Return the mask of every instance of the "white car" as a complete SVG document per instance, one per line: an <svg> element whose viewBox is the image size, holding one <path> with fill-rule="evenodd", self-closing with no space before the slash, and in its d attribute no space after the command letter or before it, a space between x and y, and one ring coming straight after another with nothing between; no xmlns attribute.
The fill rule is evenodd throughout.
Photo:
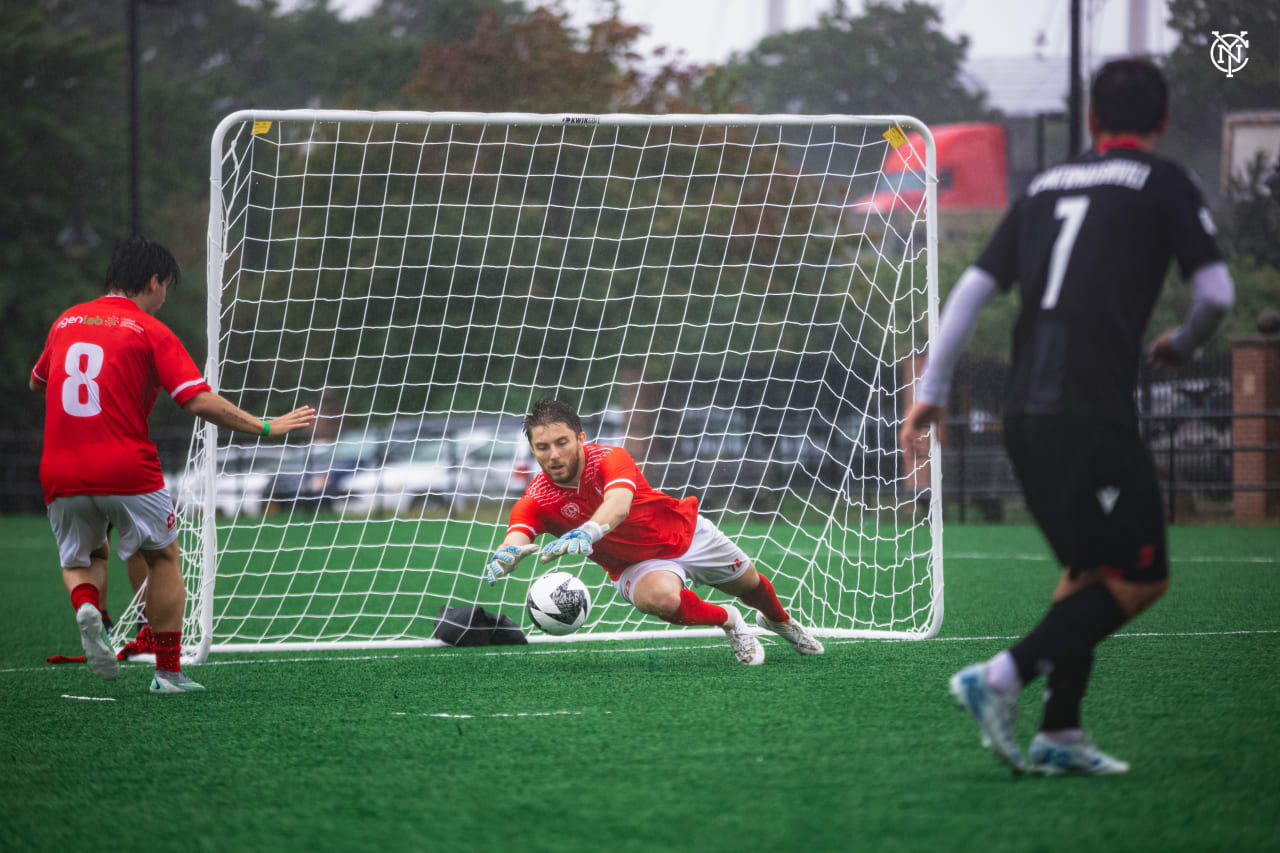
<svg viewBox="0 0 1280 853"><path fill-rule="evenodd" d="M456 473L453 444L442 438L419 438L412 440L390 440L381 467L356 471L346 482L344 503L339 503L338 508L344 515L377 513L397 514L425 507L441 507L451 505L454 496Z"/></svg>
<svg viewBox="0 0 1280 853"><path fill-rule="evenodd" d="M277 472L285 449L279 445L260 444L247 446L235 445L219 448L216 453L214 503L217 514L228 517L242 515L260 516L265 512L268 492ZM166 475L166 483L176 507L181 511L196 509L204 504L204 472L185 471L178 474Z"/></svg>
<svg viewBox="0 0 1280 853"><path fill-rule="evenodd" d="M519 497L539 471L518 420L478 426L453 436L460 454L457 493L459 501L466 503Z"/></svg>

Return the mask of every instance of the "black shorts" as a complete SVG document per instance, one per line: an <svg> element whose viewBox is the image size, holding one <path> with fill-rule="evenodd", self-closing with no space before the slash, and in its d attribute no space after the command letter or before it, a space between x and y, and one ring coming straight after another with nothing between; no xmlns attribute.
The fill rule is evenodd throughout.
<svg viewBox="0 0 1280 853"><path fill-rule="evenodd" d="M1150 454L1134 428L1069 416L1010 415L1005 418L1005 443L1031 512L1062 565L1073 575L1098 568L1132 582L1154 582L1168 577L1166 535L1160 491Z"/></svg>

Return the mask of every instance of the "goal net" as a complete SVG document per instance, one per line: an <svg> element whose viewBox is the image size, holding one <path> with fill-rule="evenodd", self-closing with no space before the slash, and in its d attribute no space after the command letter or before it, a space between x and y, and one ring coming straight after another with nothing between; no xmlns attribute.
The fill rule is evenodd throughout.
<svg viewBox="0 0 1280 853"><path fill-rule="evenodd" d="M482 567L503 536L510 507L536 470L519 423L533 400L556 395L579 408L589 440L627 447L652 485L680 498L687 495L771 577L786 607L823 636L931 637L942 617L941 522L936 465L906 470L895 439L937 310L932 142L926 128L907 116L557 115L303 111L234 113L221 123L212 142L207 376L217 391L248 411L268 415L311 403L321 410L315 433L256 440L201 424L195 430L189 462L175 483L188 588L187 644L198 657L211 650L428 645L441 608L475 604L508 616L540 640L523 610L528 581L542 571L534 559L494 588L482 581ZM646 617L622 601L597 565L561 562L592 589L592 615L571 640L705 634Z"/></svg>

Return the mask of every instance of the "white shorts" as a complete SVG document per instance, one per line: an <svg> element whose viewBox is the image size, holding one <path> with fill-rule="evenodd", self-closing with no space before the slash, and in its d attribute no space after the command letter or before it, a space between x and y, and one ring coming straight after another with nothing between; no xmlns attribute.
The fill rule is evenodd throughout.
<svg viewBox="0 0 1280 853"><path fill-rule="evenodd" d="M690 546L686 552L675 558L646 560L627 567L614 582L616 589L628 602L634 604L630 593L635 584L645 575L654 571L668 571L678 576L684 585L720 585L736 579L745 573L751 565L750 558L742 549L720 531L712 521L699 514Z"/></svg>
<svg viewBox="0 0 1280 853"><path fill-rule="evenodd" d="M90 552L106 544L108 524L113 524L118 533L117 554L122 559L127 559L140 550L160 550L171 544L178 536L174 508L169 492L163 489L153 493L121 496L107 495L83 495L56 498L48 507L48 515L59 550L62 568L90 567Z"/></svg>

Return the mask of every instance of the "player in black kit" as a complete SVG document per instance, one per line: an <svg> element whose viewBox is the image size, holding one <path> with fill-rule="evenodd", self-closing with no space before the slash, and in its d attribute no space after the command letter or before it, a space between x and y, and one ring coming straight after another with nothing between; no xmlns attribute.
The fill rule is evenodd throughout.
<svg viewBox="0 0 1280 853"><path fill-rule="evenodd" d="M1021 307L1014 334L1012 368L1005 401L1005 441L1030 510L1064 569L1043 621L1011 648L957 673L949 682L952 695L979 723L984 744L1015 769L1051 775L1124 773L1129 765L1100 751L1081 730L1080 711L1097 644L1162 596L1169 583L1164 522L1154 464L1138 433L1134 394L1144 331L1172 258L1192 287L1192 304L1184 324L1153 339L1146 355L1157 366L1177 367L1210 337L1233 302L1233 287L1214 236L1215 229L1198 186L1181 167L1152 153L1167 120L1167 86L1159 70L1147 61L1128 59L1107 63L1094 78L1090 122L1095 149L1039 174L1012 206L979 259L959 279L949 299L899 439L909 460L930 426L941 421L953 367L981 307L997 291L1019 284ZM1044 720L1024 761L1014 732L1018 692L1042 673L1048 673Z"/></svg>

